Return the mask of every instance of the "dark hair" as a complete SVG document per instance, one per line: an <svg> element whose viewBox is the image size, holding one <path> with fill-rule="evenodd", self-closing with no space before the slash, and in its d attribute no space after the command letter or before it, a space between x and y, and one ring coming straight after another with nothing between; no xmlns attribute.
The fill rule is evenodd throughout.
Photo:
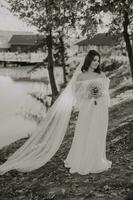
<svg viewBox="0 0 133 200"><path fill-rule="evenodd" d="M100 62L101 58L100 54L96 51L94 50L90 50L86 56L85 59L83 66L82 65L81 71L84 72L88 71L89 67L90 67L91 63L96 55L97 56L99 57L99 63L98 67L94 70L94 72L99 73L101 73Z"/></svg>

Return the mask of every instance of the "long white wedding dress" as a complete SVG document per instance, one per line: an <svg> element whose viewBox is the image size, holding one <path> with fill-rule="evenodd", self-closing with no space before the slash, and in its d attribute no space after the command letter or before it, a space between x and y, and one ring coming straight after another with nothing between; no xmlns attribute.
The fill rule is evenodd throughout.
<svg viewBox="0 0 133 200"><path fill-rule="evenodd" d="M105 77L106 78L100 78L89 80L77 81L75 91L76 96L77 100L77 107L79 111L79 113L77 123L73 140L69 153L65 161L65 166L69 168L70 168L70 173L74 173L76 172L83 175L90 173L98 173L106 170L111 167L111 162L106 159L106 137L108 125L108 115L109 95L108 91L109 83L109 79ZM104 95L97 100L97 105L94 104L94 99L88 99L86 89L90 81L98 81L98 83L102 83L102 84L104 91Z"/></svg>

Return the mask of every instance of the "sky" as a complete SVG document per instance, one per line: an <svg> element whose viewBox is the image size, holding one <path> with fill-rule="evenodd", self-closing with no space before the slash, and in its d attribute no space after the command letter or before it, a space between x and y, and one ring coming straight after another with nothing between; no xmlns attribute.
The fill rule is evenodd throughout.
<svg viewBox="0 0 133 200"><path fill-rule="evenodd" d="M13 16L13 14L8 11L8 10L3 7L3 5L7 7L9 5L7 4L6 4L5 0L0 0L0 30L6 30L21 31L28 31L32 32L31 31L35 32L36 31L35 27L26 26L28 25L21 20L17 18L19 17Z"/></svg>

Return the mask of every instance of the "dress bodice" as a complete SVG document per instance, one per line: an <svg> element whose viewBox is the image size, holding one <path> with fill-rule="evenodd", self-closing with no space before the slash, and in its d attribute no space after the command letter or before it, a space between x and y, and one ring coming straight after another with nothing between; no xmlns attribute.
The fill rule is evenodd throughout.
<svg viewBox="0 0 133 200"><path fill-rule="evenodd" d="M89 85L94 83L101 86L103 91L104 91L105 96L107 91L108 93L109 86L109 82L110 82L109 78L95 78L97 79L93 79L87 80L77 81L75 87L75 91L76 95L80 96L80 95L82 96L85 92L86 94L86 90L88 86Z"/></svg>
<svg viewBox="0 0 133 200"><path fill-rule="evenodd" d="M110 101L109 98L110 100L109 93L109 82L110 82L109 78L105 77L106 78L101 77L99 78L88 79L86 80L76 81L75 87L74 92L75 90L76 104L77 105L79 106L77 107L81 107L81 105L87 103L91 102L93 98L90 98L89 100L88 93L89 91L94 88L94 86L98 87L100 92L101 92L101 94L100 98L98 98L99 101L102 97L103 98L108 101L108 106Z"/></svg>

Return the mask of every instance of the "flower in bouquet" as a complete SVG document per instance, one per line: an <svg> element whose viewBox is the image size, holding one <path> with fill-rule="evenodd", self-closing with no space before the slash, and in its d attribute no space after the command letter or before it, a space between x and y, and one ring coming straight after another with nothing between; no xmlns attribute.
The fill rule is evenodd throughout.
<svg viewBox="0 0 133 200"><path fill-rule="evenodd" d="M95 81L91 81L88 85L87 90L88 98L91 99L93 98L94 100L94 104L97 105L97 99L103 96L103 86L101 82Z"/></svg>

